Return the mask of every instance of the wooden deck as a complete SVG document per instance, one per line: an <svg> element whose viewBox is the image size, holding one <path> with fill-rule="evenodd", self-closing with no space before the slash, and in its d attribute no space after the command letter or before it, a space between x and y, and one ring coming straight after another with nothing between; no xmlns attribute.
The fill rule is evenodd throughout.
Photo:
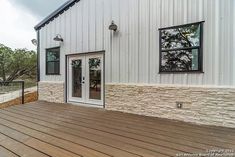
<svg viewBox="0 0 235 157"><path fill-rule="evenodd" d="M203 126L199 126L186 123L147 117L117 112L107 111L100 109L81 107L65 104L60 104L41 102L34 103L12 107L0 110L0 157L15 157L19 156L30 157L46 157L50 156L55 157L107 157L111 156L120 157L158 157L175 156L179 153L202 153L209 149L226 149L235 150L235 129L224 128L220 127Z"/></svg>

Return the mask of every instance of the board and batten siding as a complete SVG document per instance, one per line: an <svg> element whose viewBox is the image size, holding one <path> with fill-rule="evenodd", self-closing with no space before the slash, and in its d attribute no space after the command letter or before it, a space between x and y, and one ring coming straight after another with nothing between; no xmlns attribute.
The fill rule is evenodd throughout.
<svg viewBox="0 0 235 157"><path fill-rule="evenodd" d="M81 0L70 8L40 29L40 70L41 81L65 81L65 54L105 50L105 77L106 83L134 83L167 84L197 85L228 86L235 86L235 0ZM203 64L203 69L204 73L191 74L187 73L177 74L158 74L159 70L159 28L190 23L200 21L205 21L204 27ZM61 46L61 75L57 76L45 75L45 49L57 46ZM113 33L107 29L113 19L118 26L118 32ZM60 45L52 39L60 33L64 40Z"/></svg>

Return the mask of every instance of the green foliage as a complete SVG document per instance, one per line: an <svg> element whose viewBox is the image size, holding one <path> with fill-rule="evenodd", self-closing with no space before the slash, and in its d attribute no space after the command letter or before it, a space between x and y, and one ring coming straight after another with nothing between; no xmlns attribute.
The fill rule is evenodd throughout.
<svg viewBox="0 0 235 157"><path fill-rule="evenodd" d="M100 66L101 61L100 63L101 60L98 58L91 58L93 59L89 59L89 67L92 68L99 68Z"/></svg>
<svg viewBox="0 0 235 157"><path fill-rule="evenodd" d="M5 81L12 81L21 77L24 77L35 78L36 74L36 70L37 58L36 52L32 51L28 51L27 49L20 49L12 50L11 48L7 47L2 44L0 44L0 80Z"/></svg>
<svg viewBox="0 0 235 157"><path fill-rule="evenodd" d="M3 78L1 79L6 80L6 75L7 71L9 71L10 62L12 58L13 51L8 47L7 47L2 44L0 44L0 78Z"/></svg>

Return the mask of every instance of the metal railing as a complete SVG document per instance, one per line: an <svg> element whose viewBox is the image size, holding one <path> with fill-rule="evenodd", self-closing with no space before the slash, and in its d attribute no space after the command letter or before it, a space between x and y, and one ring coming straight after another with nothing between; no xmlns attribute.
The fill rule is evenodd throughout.
<svg viewBox="0 0 235 157"><path fill-rule="evenodd" d="M13 82L5 81L0 81L0 104L3 103L4 103L15 100L19 100L21 101L20 103L24 104L24 101L25 85L24 81L11 81Z"/></svg>

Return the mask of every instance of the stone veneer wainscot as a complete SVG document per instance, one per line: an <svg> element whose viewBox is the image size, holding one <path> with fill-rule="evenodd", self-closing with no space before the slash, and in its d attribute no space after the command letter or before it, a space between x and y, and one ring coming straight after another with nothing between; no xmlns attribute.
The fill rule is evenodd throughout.
<svg viewBox="0 0 235 157"><path fill-rule="evenodd" d="M64 86L64 82L39 82L38 84L39 100L42 100L50 102L63 103L65 102L65 97Z"/></svg>
<svg viewBox="0 0 235 157"><path fill-rule="evenodd" d="M215 87L193 86L186 86L152 85L141 85L119 84L107 84L106 87L106 108L110 110L114 110L143 115L150 116L172 119L195 123L199 124L214 125L218 126L235 127L235 88L224 87ZM179 110L176 106L176 102L183 102L183 108Z"/></svg>

